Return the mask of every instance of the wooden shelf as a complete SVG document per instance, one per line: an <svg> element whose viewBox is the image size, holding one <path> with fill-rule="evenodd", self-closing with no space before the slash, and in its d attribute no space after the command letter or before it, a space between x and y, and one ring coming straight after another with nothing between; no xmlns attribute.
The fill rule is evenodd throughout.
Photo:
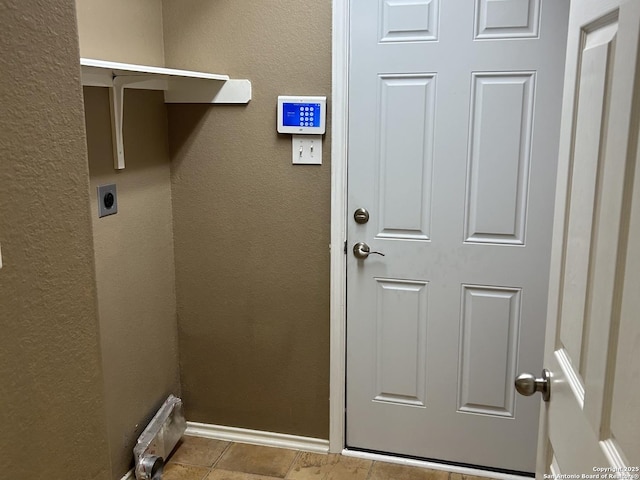
<svg viewBox="0 0 640 480"><path fill-rule="evenodd" d="M114 149L114 168L124 169L124 150L122 134L124 89L128 88L158 90L164 91L165 103L240 104L247 104L251 99L251 81L244 79L231 79L227 75L192 71L114 62L87 58L80 58L82 82L82 86L93 86L110 88L112 126Z"/></svg>

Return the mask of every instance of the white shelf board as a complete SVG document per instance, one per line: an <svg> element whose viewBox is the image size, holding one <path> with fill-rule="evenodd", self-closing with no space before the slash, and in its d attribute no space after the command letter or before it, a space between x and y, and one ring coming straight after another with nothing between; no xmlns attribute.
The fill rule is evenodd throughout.
<svg viewBox="0 0 640 480"><path fill-rule="evenodd" d="M163 90L166 103L234 104L246 104L251 100L252 90L250 81L245 79L232 79L227 75L132 64L85 58L80 58L82 86L108 87L110 91L113 142L114 148L114 168L124 169L124 148L122 128L123 122L124 88Z"/></svg>
<svg viewBox="0 0 640 480"><path fill-rule="evenodd" d="M122 63L86 58L81 58L80 63L82 67L83 77L86 71L88 73L116 76L132 76L136 75L166 77L174 77L191 78L224 81L231 79L228 75L217 74L193 71L141 65Z"/></svg>

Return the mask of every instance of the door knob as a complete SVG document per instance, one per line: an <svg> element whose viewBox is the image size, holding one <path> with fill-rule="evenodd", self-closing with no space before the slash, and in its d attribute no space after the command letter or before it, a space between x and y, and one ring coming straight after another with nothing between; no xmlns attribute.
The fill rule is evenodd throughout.
<svg viewBox="0 0 640 480"><path fill-rule="evenodd" d="M550 398L551 380L551 374L547 369L543 369L541 378L536 378L533 374L527 373L520 374L515 380L515 387L518 392L519 393L524 396L530 396L537 392L543 393L542 394L544 402L548 402Z"/></svg>
<svg viewBox="0 0 640 480"><path fill-rule="evenodd" d="M372 254L376 254L382 256L386 256L383 253L375 251L371 251L369 246L363 242L359 242L354 245L353 250L354 256L359 259L364 259L368 258L368 256Z"/></svg>

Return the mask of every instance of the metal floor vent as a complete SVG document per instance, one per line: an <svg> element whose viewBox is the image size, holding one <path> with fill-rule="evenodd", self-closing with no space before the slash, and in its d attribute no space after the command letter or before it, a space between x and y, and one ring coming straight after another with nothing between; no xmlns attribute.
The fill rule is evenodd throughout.
<svg viewBox="0 0 640 480"><path fill-rule="evenodd" d="M167 399L140 436L133 450L135 461L135 475L137 480L161 480L165 461L176 445L186 430L186 422L183 411L182 400L170 394Z"/></svg>

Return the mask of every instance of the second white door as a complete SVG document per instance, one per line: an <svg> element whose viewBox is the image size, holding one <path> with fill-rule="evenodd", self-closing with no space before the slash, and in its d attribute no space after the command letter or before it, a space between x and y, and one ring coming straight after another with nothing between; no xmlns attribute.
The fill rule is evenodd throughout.
<svg viewBox="0 0 640 480"><path fill-rule="evenodd" d="M347 377L347 447L523 472L534 472L538 421L538 403L516 397L512 382L518 371L538 371L542 368L552 217L569 0L351 0L350 34L348 212L364 207L370 214L367 224L348 218ZM352 250L357 241L386 256L372 254L366 259L357 259Z"/></svg>
<svg viewBox="0 0 640 480"><path fill-rule="evenodd" d="M550 401L542 410L538 478L548 473L576 478L636 480L640 477L640 326L637 316L640 311L640 189L639 161L640 93L639 45L640 41L640 0L573 0L571 5L561 135L545 359L545 365L551 375Z"/></svg>

